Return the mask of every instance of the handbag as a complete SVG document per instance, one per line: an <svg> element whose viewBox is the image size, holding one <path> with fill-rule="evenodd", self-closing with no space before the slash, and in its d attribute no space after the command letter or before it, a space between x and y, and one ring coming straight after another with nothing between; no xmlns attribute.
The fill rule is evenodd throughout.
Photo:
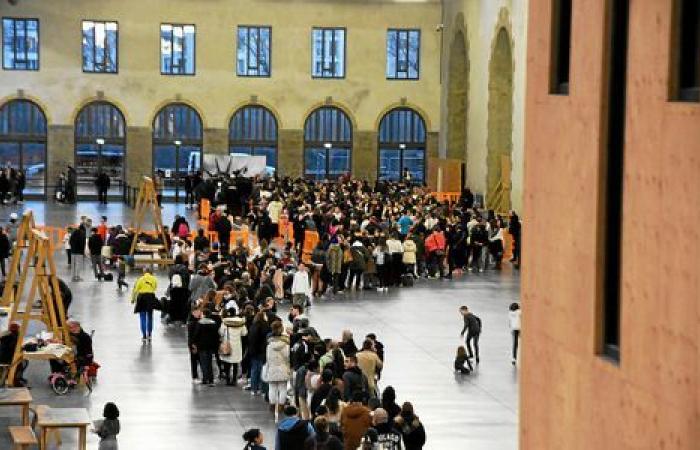
<svg viewBox="0 0 700 450"><path fill-rule="evenodd" d="M268 381L268 365L269 364L265 363L262 368L261 371L261 380L267 383Z"/></svg>
<svg viewBox="0 0 700 450"><path fill-rule="evenodd" d="M230 356L232 352L232 350L229 339L229 334L228 325L226 328L225 340L220 343L219 348L219 355L224 356Z"/></svg>
<svg viewBox="0 0 700 450"><path fill-rule="evenodd" d="M163 306L160 300L154 295L152 296L151 297L151 308L154 310L159 310L159 311L163 310Z"/></svg>
<svg viewBox="0 0 700 450"><path fill-rule="evenodd" d="M112 255L112 247L108 245L104 245L101 249L101 256L105 259L111 259Z"/></svg>

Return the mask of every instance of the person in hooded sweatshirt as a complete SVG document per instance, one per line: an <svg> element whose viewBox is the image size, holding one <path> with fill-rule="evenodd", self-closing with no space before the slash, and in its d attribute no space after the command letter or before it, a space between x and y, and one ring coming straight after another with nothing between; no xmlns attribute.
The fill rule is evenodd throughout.
<svg viewBox="0 0 700 450"><path fill-rule="evenodd" d="M314 427L307 421L303 420L297 416L297 409L293 406L289 405L284 408L284 417L279 423L276 435L275 450L304 450L305 443L308 438L315 435Z"/></svg>
<svg viewBox="0 0 700 450"><path fill-rule="evenodd" d="M373 425L378 435L378 442L383 450L401 450L401 442L402 438L401 434L397 429L394 422L389 420L389 414L384 408L377 408L373 414Z"/></svg>
<svg viewBox="0 0 700 450"><path fill-rule="evenodd" d="M370 410L362 403L363 399L363 394L359 392L355 392L350 403L346 405L341 414L341 427L344 437L344 450L356 450L360 444L362 438L372 424L372 420Z"/></svg>
<svg viewBox="0 0 700 450"><path fill-rule="evenodd" d="M289 337L284 332L284 327L281 321L274 321L271 325L271 335L268 340L266 351L266 374L265 379L268 384L268 394L270 405L275 408L274 414L276 423L278 420L279 412L285 406L287 395L287 384L291 377Z"/></svg>
<svg viewBox="0 0 700 450"><path fill-rule="evenodd" d="M329 425L327 420L324 416L319 416L314 421L314 426L316 434L306 439L304 446L304 450L343 450L343 443L335 436L329 433Z"/></svg>
<svg viewBox="0 0 700 450"><path fill-rule="evenodd" d="M426 440L426 437L424 428L418 417L414 414L413 405L409 402L404 402L402 406L400 415L395 420L396 427L400 430L406 450L421 450L425 444Z"/></svg>

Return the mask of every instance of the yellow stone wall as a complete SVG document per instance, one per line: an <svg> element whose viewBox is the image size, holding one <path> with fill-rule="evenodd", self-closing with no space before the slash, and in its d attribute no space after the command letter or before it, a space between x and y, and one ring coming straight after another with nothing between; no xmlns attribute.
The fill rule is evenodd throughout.
<svg viewBox="0 0 700 450"><path fill-rule="evenodd" d="M1 1L0 14L10 17L31 17L40 19L40 68L38 72L0 70L0 103L17 97L19 89L44 108L50 126L62 126L59 139L48 138L49 161L64 163L73 159L72 138L68 140L76 116L81 106L98 98L112 102L122 110L127 122L127 167L129 180L150 170L151 144L142 131L151 129L153 118L160 107L177 100L192 105L203 118L205 153L226 153L228 122L237 108L250 102L252 96L275 113L279 126L279 169L294 175L301 174L302 141L300 131L309 112L330 100L350 113L355 136L361 136L362 145L355 145L352 167L364 176L376 176L376 154L363 154L376 151L376 145L369 142L369 136L375 135L381 114L391 105L407 104L423 113L430 132L438 132L440 125L440 34L434 29L441 21L440 1L434 0L399 2L384 0L267 1L251 0L130 0L108 1L82 0L22 0L15 7ZM81 23L84 19L117 21L119 25L119 74L82 73ZM196 76L165 76L160 74L159 24L163 22L196 24ZM271 62L272 77L268 78L238 77L235 73L235 31L238 25L268 25L272 27ZM346 75L344 79L311 79L311 29L314 25L346 27ZM421 30L420 79L416 81L386 80L386 28L417 28ZM49 171L49 183L53 183L56 167Z"/></svg>
<svg viewBox="0 0 700 450"><path fill-rule="evenodd" d="M467 184L476 192L486 195L489 166L492 172L497 169L494 165L499 162L498 158L488 158L489 70L498 31L505 28L510 39L513 64L512 125L512 176L511 206L517 210L522 210L525 76L527 17L528 0L444 0L442 60L443 77L441 110L440 157L466 154L467 172ZM459 112L460 108L454 98L455 88L468 85L466 119L464 125L448 113L449 109ZM455 39L461 36L460 32L466 36L467 63L452 61L452 56L460 53L455 50ZM466 83L449 82L456 67L465 67L468 78ZM466 125L466 150L452 148L462 140L462 127ZM495 140L504 140L502 135Z"/></svg>

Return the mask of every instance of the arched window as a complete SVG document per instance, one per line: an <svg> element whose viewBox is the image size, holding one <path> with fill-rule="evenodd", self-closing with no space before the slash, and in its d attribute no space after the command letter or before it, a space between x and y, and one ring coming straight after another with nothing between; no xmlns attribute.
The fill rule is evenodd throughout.
<svg viewBox="0 0 700 450"><path fill-rule="evenodd" d="M229 124L229 151L231 155L258 156L265 156L267 172L271 175L276 170L277 162L277 122L273 114L267 109L261 106L246 106L236 111Z"/></svg>
<svg viewBox="0 0 700 450"><path fill-rule="evenodd" d="M95 192L94 180L98 173L104 172L111 178L110 194L118 194L121 190L122 184L125 177L124 164L125 160L126 128L124 116L118 108L109 102L96 101L83 107L76 118L75 127L75 164L78 180L78 194L91 194Z"/></svg>
<svg viewBox="0 0 700 450"><path fill-rule="evenodd" d="M167 197L173 196L177 202L180 197L184 198L184 178L188 173L200 170L202 153L202 123L199 114L190 106L180 103L168 104L160 110L154 119L153 128L153 164L154 172L160 171L164 172L164 186L163 195Z"/></svg>
<svg viewBox="0 0 700 450"><path fill-rule="evenodd" d="M44 195L46 183L46 152L47 130L46 118L42 110L33 102L25 100L13 100L3 105L0 109L0 164L3 168L7 167L24 172L26 179L24 193Z"/></svg>
<svg viewBox="0 0 700 450"><path fill-rule="evenodd" d="M322 107L313 111L306 120L304 131L304 173L306 177L319 180L326 179L335 179L351 171L352 129L351 123L347 115L340 109L336 107Z"/></svg>
<svg viewBox="0 0 700 450"><path fill-rule="evenodd" d="M379 153L378 178L382 180L397 181L409 178L411 182L422 184L425 180L425 163L426 131L425 122L419 114L410 108L396 108L385 114L381 121L379 129Z"/></svg>

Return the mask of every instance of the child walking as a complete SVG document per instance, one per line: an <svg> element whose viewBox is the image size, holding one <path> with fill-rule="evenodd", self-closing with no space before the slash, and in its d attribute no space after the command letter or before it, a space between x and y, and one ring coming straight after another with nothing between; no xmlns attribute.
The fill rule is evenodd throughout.
<svg viewBox="0 0 700 450"><path fill-rule="evenodd" d="M517 361L517 357L519 344L521 321L521 314L520 307L518 303L512 303L509 307L509 325L511 330L512 338L512 364L516 365Z"/></svg>
<svg viewBox="0 0 700 450"><path fill-rule="evenodd" d="M97 434L100 438L98 450L118 450L117 434L120 432L119 411L117 407L114 403L110 402L105 405L103 415L104 419L96 421L95 420L93 432Z"/></svg>

